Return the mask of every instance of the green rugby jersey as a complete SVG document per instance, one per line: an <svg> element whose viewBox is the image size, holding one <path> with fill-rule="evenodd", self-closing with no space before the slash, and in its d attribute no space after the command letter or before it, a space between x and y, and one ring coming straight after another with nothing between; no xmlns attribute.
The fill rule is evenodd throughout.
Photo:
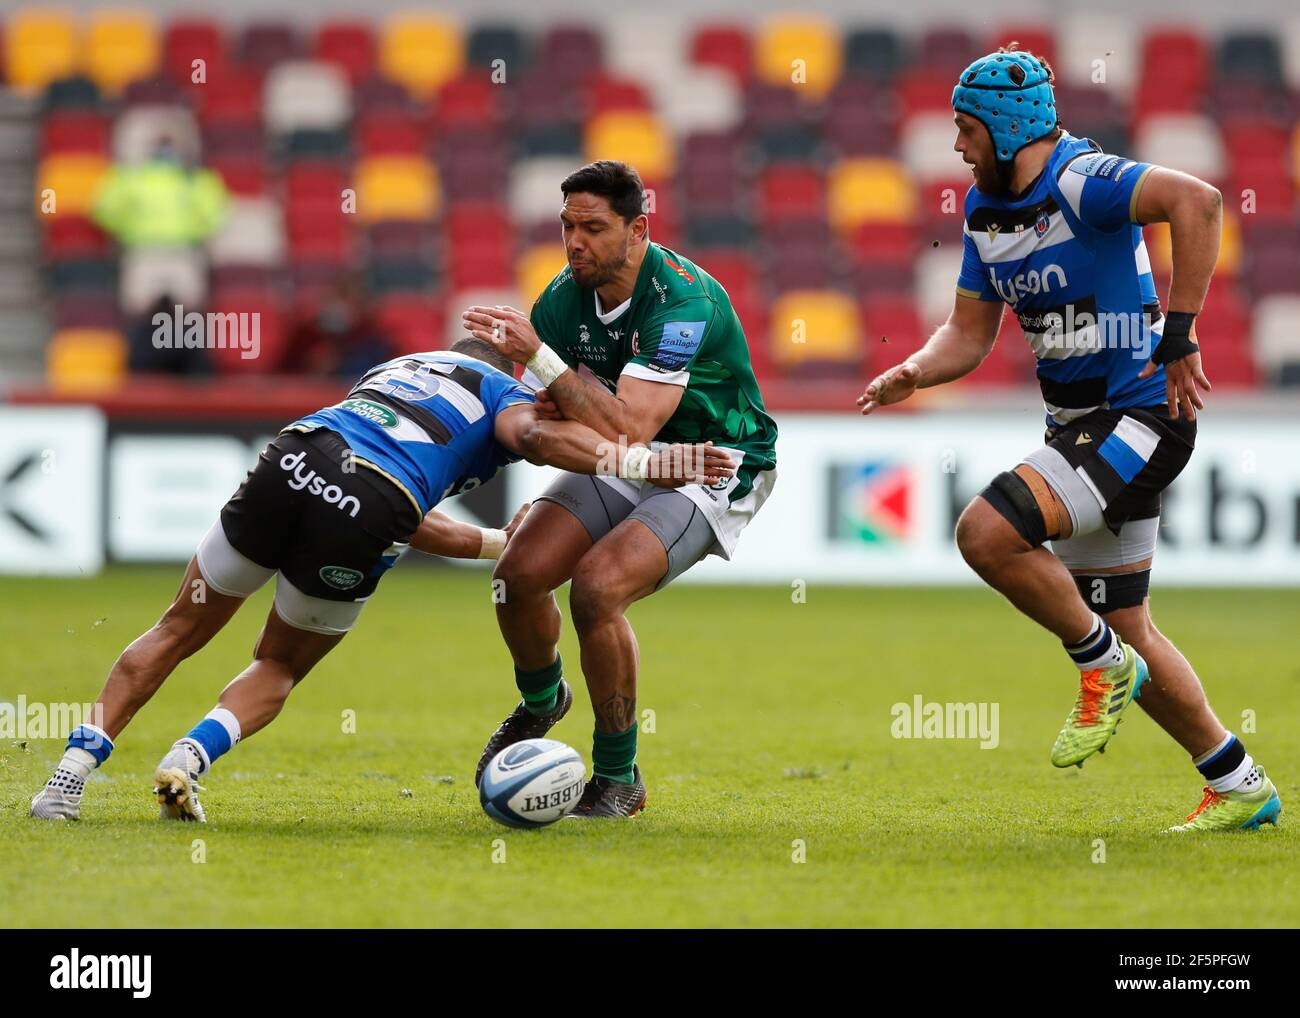
<svg viewBox="0 0 1300 1018"><path fill-rule="evenodd" d="M764 408L742 327L723 286L694 263L653 242L649 243L631 298L621 309L608 309L603 321L598 313L596 292L577 285L567 265L534 302L530 318L538 335L576 372L593 375L612 393L622 374L686 387L681 402L655 438L661 442L713 442L745 453L731 502L749 493L755 472L774 468L777 427Z"/></svg>

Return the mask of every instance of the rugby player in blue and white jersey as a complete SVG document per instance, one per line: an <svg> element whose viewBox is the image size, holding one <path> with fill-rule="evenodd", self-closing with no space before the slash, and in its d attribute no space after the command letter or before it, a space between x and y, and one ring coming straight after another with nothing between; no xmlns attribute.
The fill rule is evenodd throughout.
<svg viewBox="0 0 1300 1018"><path fill-rule="evenodd" d="M668 446L653 452L644 446L617 447L581 423L539 419L534 394L511 377L512 364L483 340L464 338L448 351L407 355L374 367L363 376L343 402L293 422L272 441L197 548L173 603L155 625L127 648L114 665L94 708L100 724L77 727L53 776L31 802L31 816L47 819L77 819L88 773L106 761L119 734L182 660L204 647L248 597L277 575L276 596L248 667L221 692L215 708L171 747L155 771L155 789L164 819L204 821L198 781L222 754L275 719L294 686L349 632L383 574L408 546L448 557L497 558L527 506L505 531L487 530L452 520L432 508L445 499L485 483L502 467L521 458L575 472L616 474L669 487L722 480L733 474L729 457L709 444Z"/></svg>
<svg viewBox="0 0 1300 1018"><path fill-rule="evenodd" d="M1006 304L1012 308L1033 350L1047 414L1046 444L997 477L967 506L957 525L956 542L970 567L1024 613L1057 636L1081 674L1080 692L1051 752L1055 766L1077 765L1105 747L1129 704L1141 694L1140 705L1191 757L1206 785L1201 803L1177 830L1230 830L1276 822L1281 806L1276 787L1214 714L1191 664L1150 620L1148 589L1163 490L1178 476L1192 453L1205 379L1193 324L1208 288L1219 248L1222 198L1214 187L1187 174L1101 152L1089 139L1071 137L1058 123L1050 65L1015 49L989 54L965 68L953 93L956 146L975 177L965 202L964 255L953 313L921 350L870 382L859 402L863 415L907 398L915 389L947 383L976 369L996 340ZM1171 226L1173 269L1167 313L1162 315L1140 227L1157 221Z"/></svg>

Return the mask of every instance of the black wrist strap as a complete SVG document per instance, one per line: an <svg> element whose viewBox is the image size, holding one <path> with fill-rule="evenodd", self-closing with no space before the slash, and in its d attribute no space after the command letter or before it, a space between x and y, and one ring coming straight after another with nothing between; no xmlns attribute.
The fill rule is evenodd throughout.
<svg viewBox="0 0 1300 1018"><path fill-rule="evenodd" d="M1190 333L1196 314L1187 312L1171 312L1166 313L1161 339L1153 351L1151 359L1157 364L1164 365L1199 351L1199 345L1190 338Z"/></svg>

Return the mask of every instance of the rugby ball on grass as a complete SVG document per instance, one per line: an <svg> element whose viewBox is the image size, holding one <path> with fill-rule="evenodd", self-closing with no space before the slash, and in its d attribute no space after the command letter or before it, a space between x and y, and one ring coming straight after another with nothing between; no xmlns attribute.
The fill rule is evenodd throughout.
<svg viewBox="0 0 1300 1018"><path fill-rule="evenodd" d="M552 739L529 739L509 746L495 756L484 771L479 788L482 807L489 817L505 825L522 828L543 827L561 819L578 803L585 785L585 765L579 754L566 744Z"/></svg>

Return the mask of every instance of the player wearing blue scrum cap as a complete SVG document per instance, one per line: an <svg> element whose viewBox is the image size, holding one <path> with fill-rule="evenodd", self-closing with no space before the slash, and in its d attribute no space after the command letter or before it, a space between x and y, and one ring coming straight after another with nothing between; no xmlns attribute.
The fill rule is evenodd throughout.
<svg viewBox="0 0 1300 1018"><path fill-rule="evenodd" d="M962 73L952 95L958 152L974 174L964 207L964 254L953 312L921 350L872 381L859 401L863 414L905 399L917 389L953 381L976 369L996 341L1006 305L1016 316L1035 356L1047 417L1046 442L1011 471L1000 474L967 507L957 525L956 543L972 569L1028 616L1058 636L1081 673L1080 692L1050 755L1055 766L1077 765L1104 748L1134 699L1188 752L1205 781L1204 799L1178 830L1237 830L1275 821L1282 807L1275 787L1237 738L1218 721L1190 664L1150 620L1148 588L1163 493L1191 458L1205 379L1193 324L1208 289L1220 242L1222 196L1214 187L1187 174L1110 154L1061 129L1048 62L1013 47L974 60ZM1153 221L1170 223L1173 266L1167 313L1162 313L1140 227Z"/></svg>

